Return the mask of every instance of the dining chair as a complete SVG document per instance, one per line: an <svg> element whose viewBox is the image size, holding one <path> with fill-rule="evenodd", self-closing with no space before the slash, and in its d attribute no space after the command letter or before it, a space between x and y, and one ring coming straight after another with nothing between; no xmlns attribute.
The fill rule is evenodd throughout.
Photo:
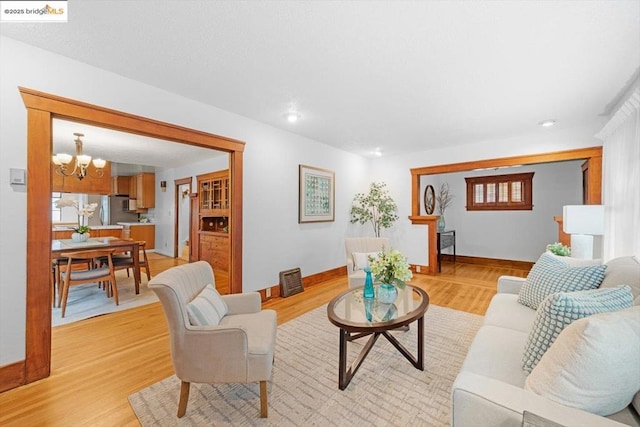
<svg viewBox="0 0 640 427"><path fill-rule="evenodd" d="M61 301L61 291L62 287L61 278L61 271L67 269L68 259L63 257L56 257L52 259L52 277L51 294L53 307L60 307ZM73 261L73 265L82 265L88 269L92 267L93 263L93 260L82 260L78 259Z"/></svg>
<svg viewBox="0 0 640 427"><path fill-rule="evenodd" d="M112 257L115 270L119 270L126 269L128 278L130 274L129 269L134 269L134 261L132 256L130 252L124 254L114 254ZM144 268L148 282L151 278L151 274L148 260L146 252L146 241L138 241L140 254L139 261L139 267L140 269Z"/></svg>
<svg viewBox="0 0 640 427"><path fill-rule="evenodd" d="M114 298L116 305L119 305L118 293L112 257L114 249L101 249L97 250L90 250L69 252L65 252L60 255L67 260L66 270L60 272L62 285L61 296L61 316L65 317L68 295L70 286L91 283L104 282L107 290L108 294L113 293ZM94 260L99 258L106 260L102 265L84 269L73 268L74 263L77 264L81 261L93 264Z"/></svg>

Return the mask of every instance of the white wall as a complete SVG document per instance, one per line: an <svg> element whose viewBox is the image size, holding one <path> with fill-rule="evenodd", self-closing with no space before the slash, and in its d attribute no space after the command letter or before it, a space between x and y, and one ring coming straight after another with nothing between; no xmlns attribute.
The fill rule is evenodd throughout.
<svg viewBox="0 0 640 427"><path fill-rule="evenodd" d="M354 193L365 190L368 185L370 163L366 159L213 107L178 96L157 88L131 80L1 36L0 41L0 168L0 217L0 234L2 238L0 265L0 366L24 359L25 342L26 193L9 185L9 168L26 168L26 112L18 91L18 85L29 88L244 141L246 145L244 160L244 290L254 290L278 283L278 271L300 266L304 276L345 265L343 239L347 233L351 234L348 211ZM336 171L336 222L301 225L297 223L298 189L298 164L307 164ZM170 194L168 189L162 196L154 214L160 230L167 221L164 197ZM162 231L159 236L161 246L173 244Z"/></svg>

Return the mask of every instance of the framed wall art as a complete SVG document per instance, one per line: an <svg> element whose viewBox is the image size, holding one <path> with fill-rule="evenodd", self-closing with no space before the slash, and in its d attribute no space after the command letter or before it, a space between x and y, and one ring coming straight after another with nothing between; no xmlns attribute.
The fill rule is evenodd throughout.
<svg viewBox="0 0 640 427"><path fill-rule="evenodd" d="M299 223L320 222L335 221L335 175L333 171L313 167L299 164Z"/></svg>

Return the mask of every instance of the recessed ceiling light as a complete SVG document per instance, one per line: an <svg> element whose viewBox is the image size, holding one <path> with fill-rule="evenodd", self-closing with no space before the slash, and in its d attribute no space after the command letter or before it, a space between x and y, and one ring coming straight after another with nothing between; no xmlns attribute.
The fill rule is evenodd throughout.
<svg viewBox="0 0 640 427"><path fill-rule="evenodd" d="M551 120L546 120L539 122L539 125L545 127L549 127L555 125L556 121L557 120L549 119Z"/></svg>
<svg viewBox="0 0 640 427"><path fill-rule="evenodd" d="M297 122L301 117L302 116L298 113L294 111L290 111L285 114L285 118L286 118L288 122L293 123Z"/></svg>
<svg viewBox="0 0 640 427"><path fill-rule="evenodd" d="M381 149L379 148L378 148L372 153L376 156L381 157L382 155L383 154Z"/></svg>

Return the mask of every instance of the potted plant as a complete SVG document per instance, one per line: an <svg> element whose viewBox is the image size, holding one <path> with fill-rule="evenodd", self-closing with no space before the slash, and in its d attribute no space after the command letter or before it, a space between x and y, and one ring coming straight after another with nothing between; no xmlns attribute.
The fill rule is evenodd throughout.
<svg viewBox="0 0 640 427"><path fill-rule="evenodd" d="M370 223L374 230L375 237L380 237L381 228L390 228L398 218L397 213L397 206L393 199L388 193L385 183L381 183L371 182L368 194L361 193L357 193L354 198L351 210L351 223L358 223L363 224Z"/></svg>
<svg viewBox="0 0 640 427"><path fill-rule="evenodd" d="M408 260L402 253L397 250L392 250L387 252L383 251L375 257L370 257L370 267L371 271L375 277L375 280L381 282L378 291L378 300L383 303L392 303L397 296L397 291L396 286L403 290L407 282L412 278L412 273L409 267Z"/></svg>
<svg viewBox="0 0 640 427"><path fill-rule="evenodd" d="M75 208L78 220L78 226L73 228L74 232L71 237L74 242L83 242L88 240L90 236L89 232L91 228L85 224L85 218L89 218L92 217L97 207L97 203L88 204L80 208L77 201L75 199L67 198L63 198L56 201L55 206L58 208L69 207L73 207Z"/></svg>
<svg viewBox="0 0 640 427"><path fill-rule="evenodd" d="M555 243L547 245L546 249L553 254L559 256L567 257L571 255L571 248L559 242L555 242Z"/></svg>

